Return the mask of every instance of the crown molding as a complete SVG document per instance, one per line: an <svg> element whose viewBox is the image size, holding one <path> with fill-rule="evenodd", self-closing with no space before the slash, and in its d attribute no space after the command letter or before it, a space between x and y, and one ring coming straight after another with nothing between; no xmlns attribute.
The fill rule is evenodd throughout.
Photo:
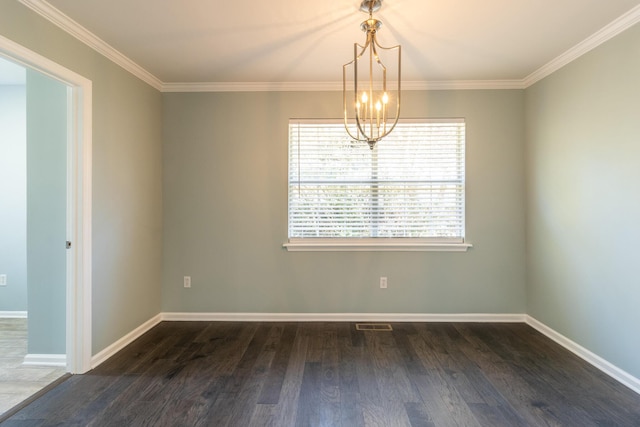
<svg viewBox="0 0 640 427"><path fill-rule="evenodd" d="M45 0L17 0L22 4L34 11L80 41L84 43L145 82L162 92L254 92L277 91L342 91L342 82L197 82L193 83L185 82L165 83L56 8ZM406 81L402 83L403 90L479 90L486 89L524 89L523 80L463 80L461 81Z"/></svg>
<svg viewBox="0 0 640 427"><path fill-rule="evenodd" d="M34 11L60 28L161 92L252 92L275 91L342 91L342 82L235 82L165 83L82 26L44 0L17 0L22 4ZM588 52L634 25L640 21L640 6L636 6L597 32L532 73L523 79L499 80L414 81L402 82L403 90L468 90L525 89L553 73Z"/></svg>
<svg viewBox="0 0 640 427"><path fill-rule="evenodd" d="M161 90L162 86L161 80L115 49L107 43L50 4L44 0L17 0L22 4L40 15L85 44L98 52L140 79L156 89Z"/></svg>
<svg viewBox="0 0 640 427"><path fill-rule="evenodd" d="M252 92L275 91L343 91L342 82L212 82L186 83L163 83L160 91L165 92ZM402 81L402 91L437 90L463 90L504 89L524 89L524 80L463 80L459 81Z"/></svg>
<svg viewBox="0 0 640 427"><path fill-rule="evenodd" d="M518 79L511 79L509 80L462 80L440 81L414 81L402 82L402 89L405 90L497 90L524 89L523 81Z"/></svg>
<svg viewBox="0 0 640 427"><path fill-rule="evenodd" d="M546 77L590 51L628 29L640 21L640 6L638 5L586 39L535 71L523 79L523 85L525 89Z"/></svg>
<svg viewBox="0 0 640 427"><path fill-rule="evenodd" d="M163 92L255 92L278 91L342 91L342 82L210 82L182 83L179 82L175 83L163 83L161 90Z"/></svg>

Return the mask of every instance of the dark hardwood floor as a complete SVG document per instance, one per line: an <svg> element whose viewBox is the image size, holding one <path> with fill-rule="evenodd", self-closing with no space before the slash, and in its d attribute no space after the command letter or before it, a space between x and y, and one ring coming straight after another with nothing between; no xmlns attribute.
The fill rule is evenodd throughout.
<svg viewBox="0 0 640 427"><path fill-rule="evenodd" d="M163 322L87 375L73 376L4 422L3 426L438 426L640 426L640 397L525 324L429 323L393 323L393 331L356 331L354 323L267 323Z"/></svg>

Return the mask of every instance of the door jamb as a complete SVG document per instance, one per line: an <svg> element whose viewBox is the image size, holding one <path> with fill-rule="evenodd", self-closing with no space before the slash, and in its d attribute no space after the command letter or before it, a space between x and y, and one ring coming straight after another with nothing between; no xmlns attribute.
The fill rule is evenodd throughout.
<svg viewBox="0 0 640 427"><path fill-rule="evenodd" d="M67 254L66 316L66 366L68 372L80 374L91 370L91 327L92 225L91 221L92 193L92 81L0 35L0 56L40 72L68 86L68 111L70 115L68 123L67 168L67 238L72 244Z"/></svg>

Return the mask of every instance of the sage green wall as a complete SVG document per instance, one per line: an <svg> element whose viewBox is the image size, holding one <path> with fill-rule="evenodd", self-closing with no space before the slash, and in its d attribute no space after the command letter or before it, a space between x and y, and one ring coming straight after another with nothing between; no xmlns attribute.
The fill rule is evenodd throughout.
<svg viewBox="0 0 640 427"><path fill-rule="evenodd" d="M525 313L523 107L523 91L497 91L452 91L406 92L403 99L403 117L465 117L467 126L467 239L475 246L465 253L421 252L288 252L281 247L287 236L287 135L289 118L340 118L341 94L337 92L211 93L164 93L163 121L164 161L164 239L163 312L370 313ZM379 276L388 276L389 289L379 290ZM192 288L186 290L182 285L184 275L192 276Z"/></svg>
<svg viewBox="0 0 640 427"><path fill-rule="evenodd" d="M161 140L162 98L159 92L16 1L2 0L0 4L0 34L93 81L93 207L93 265L92 312L93 354L97 353L160 312L160 291L162 252L162 167Z"/></svg>
<svg viewBox="0 0 640 427"><path fill-rule="evenodd" d="M0 286L0 311L27 311L26 219L27 215L26 191L26 85L0 85L0 274L7 274L7 286Z"/></svg>
<svg viewBox="0 0 640 427"><path fill-rule="evenodd" d="M67 86L34 70L27 70L27 256L28 320L28 354L66 354L66 251L64 243L66 239L67 167Z"/></svg>
<svg viewBox="0 0 640 427"><path fill-rule="evenodd" d="M638 157L639 30L636 26L524 91L454 91L406 92L402 114L406 117L465 117L467 121L467 238L475 247L466 253L419 252L415 253L354 252L338 253L289 253L280 246L286 238L287 119L298 117L340 117L340 93L159 93L15 1L0 1L0 33L94 81L93 238L93 353L112 343L160 311L250 312L527 313L632 374L640 377L639 349L635 326L640 322L637 251L632 244L639 238L640 203L634 191L639 178ZM388 290L378 290L378 276L389 277ZM192 289L181 288L183 275L192 275ZM162 305L158 284L162 279Z"/></svg>
<svg viewBox="0 0 640 427"><path fill-rule="evenodd" d="M640 374L638 327L640 323L640 251L637 246L640 236L640 198L638 194L640 179L640 26L636 25L526 90L527 220L528 314L638 378Z"/></svg>

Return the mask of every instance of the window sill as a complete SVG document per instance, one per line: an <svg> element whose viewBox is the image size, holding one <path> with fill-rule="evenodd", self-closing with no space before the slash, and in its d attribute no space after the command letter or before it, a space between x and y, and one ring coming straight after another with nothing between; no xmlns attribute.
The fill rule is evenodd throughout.
<svg viewBox="0 0 640 427"><path fill-rule="evenodd" d="M337 251L401 251L405 252L422 251L461 252L466 252L473 245L462 241L457 241L451 242L414 239L310 239L291 239L282 246L289 251L313 251L317 252L328 251L334 252Z"/></svg>

